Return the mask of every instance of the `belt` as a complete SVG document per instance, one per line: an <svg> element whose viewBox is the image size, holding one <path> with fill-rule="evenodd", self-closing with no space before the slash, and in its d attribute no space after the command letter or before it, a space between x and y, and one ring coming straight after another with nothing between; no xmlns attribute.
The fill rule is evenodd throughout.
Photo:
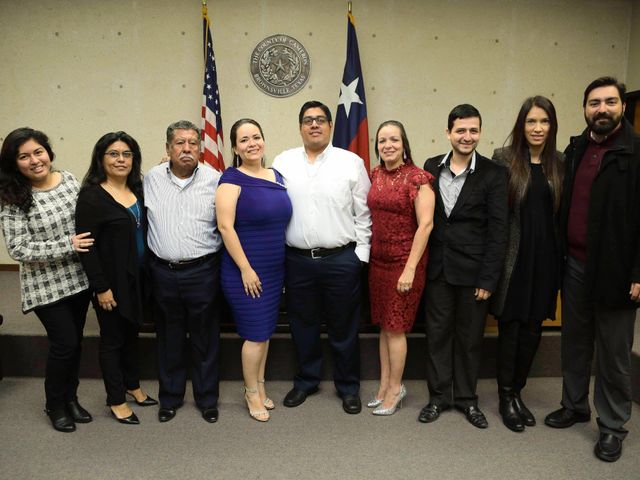
<svg viewBox="0 0 640 480"><path fill-rule="evenodd" d="M312 258L313 259L321 259L340 252L350 247L354 247L356 244L354 241L345 245L333 248L323 248L301 249L293 247L288 247L288 250L299 255Z"/></svg>
<svg viewBox="0 0 640 480"><path fill-rule="evenodd" d="M169 261L161 258L152 253L151 252L151 257L157 262L167 267L172 270L182 270L194 266L201 264L212 258L220 252L214 252L197 258L188 260L173 261Z"/></svg>

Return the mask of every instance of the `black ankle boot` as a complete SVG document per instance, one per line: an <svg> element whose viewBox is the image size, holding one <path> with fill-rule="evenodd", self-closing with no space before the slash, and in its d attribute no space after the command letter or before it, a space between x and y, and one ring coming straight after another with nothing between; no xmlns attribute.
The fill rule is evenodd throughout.
<svg viewBox="0 0 640 480"><path fill-rule="evenodd" d="M511 388L503 388L505 387L499 389L499 412L502 418L504 425L509 429L515 432L520 432L524 431L524 425L516 410L514 403L515 397L514 393Z"/></svg>
<svg viewBox="0 0 640 480"><path fill-rule="evenodd" d="M58 431L63 432L72 432L76 430L75 422L70 416L64 407L58 407L51 409L46 409L45 412L49 417L51 421L53 428Z"/></svg>
<svg viewBox="0 0 640 480"><path fill-rule="evenodd" d="M534 416L531 412L526 406L522 400L519 392L514 394L514 400L513 404L516 412L522 421L526 426L536 426L536 421Z"/></svg>

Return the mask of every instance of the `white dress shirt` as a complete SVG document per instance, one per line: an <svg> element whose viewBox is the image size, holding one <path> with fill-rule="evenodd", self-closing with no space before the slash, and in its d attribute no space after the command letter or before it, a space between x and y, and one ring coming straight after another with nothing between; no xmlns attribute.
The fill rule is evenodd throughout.
<svg viewBox="0 0 640 480"><path fill-rule="evenodd" d="M191 260L218 251L221 247L222 241L217 226L215 210L215 194L221 174L207 164L200 164L189 178L184 180L175 177L171 171L168 163L163 163L152 168L144 178L144 187L145 205L147 209L148 227L147 239L149 248L157 257L169 261Z"/></svg>
<svg viewBox="0 0 640 480"><path fill-rule="evenodd" d="M283 175L293 208L293 213L286 232L287 245L301 249L324 248L333 248L356 242L355 253L361 261L368 262L370 250L371 228L371 218L367 203L367 197L371 184L363 160L354 153L330 145L311 163L303 147L294 148L283 152L274 159L273 167Z"/></svg>

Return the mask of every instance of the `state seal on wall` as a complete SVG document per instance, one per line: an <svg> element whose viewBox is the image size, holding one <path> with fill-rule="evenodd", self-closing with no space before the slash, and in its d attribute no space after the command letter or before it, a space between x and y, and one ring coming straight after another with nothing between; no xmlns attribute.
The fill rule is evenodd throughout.
<svg viewBox="0 0 640 480"><path fill-rule="evenodd" d="M250 62L251 75L254 82L259 89L268 95L276 97L288 97L300 91L308 81L310 69L310 59L308 53L302 44L294 38L284 34L276 34L266 38L256 45L251 55Z"/></svg>

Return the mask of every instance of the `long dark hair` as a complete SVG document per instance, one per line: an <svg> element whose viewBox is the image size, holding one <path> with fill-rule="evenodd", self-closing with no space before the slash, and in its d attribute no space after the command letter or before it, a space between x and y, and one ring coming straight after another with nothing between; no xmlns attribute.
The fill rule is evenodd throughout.
<svg viewBox="0 0 640 480"><path fill-rule="evenodd" d="M230 133L231 148L232 160L232 165L236 168L242 165L242 160L240 156L235 152L234 148L237 144L237 130L243 125L247 124L251 124L255 126L259 129L261 137L264 139L263 131L259 123L255 120L248 118L244 118L235 122L231 128ZM261 162L262 166L264 166L264 157Z"/></svg>
<svg viewBox="0 0 640 480"><path fill-rule="evenodd" d="M403 158L403 163L413 165L414 163L412 159L411 150L406 132L404 127L402 123L396 120L389 120L380 124L376 132L374 144L375 155L379 159L380 165L383 165L384 163L380 158L378 147L378 135L381 129L389 125L397 127L400 131L401 141L402 139L404 153Z"/></svg>
<svg viewBox="0 0 640 480"><path fill-rule="evenodd" d="M534 96L526 99L521 107L512 131L507 140L510 144L508 149L509 173L509 201L512 206L521 203L526 195L531 181L531 172L529 146L525 136L526 117L533 107L538 107L545 111L549 119L550 126L547 138L540 156L542 167L552 193L554 211L558 210L560 200L563 172L563 164L556 151L556 141L558 126L555 108L552 102L544 96Z"/></svg>
<svg viewBox="0 0 640 480"><path fill-rule="evenodd" d="M46 133L27 127L23 127L12 131L8 134L3 143L0 152L0 205L15 205L27 213L33 204L32 189L31 182L18 170L17 163L19 148L29 140L33 140L44 148L47 152L51 161L53 161L55 156Z"/></svg>
<svg viewBox="0 0 640 480"><path fill-rule="evenodd" d="M92 185L98 185L107 180L103 165L103 160L109 146L115 142L121 141L127 144L133 155L132 162L132 167L127 177L126 183L129 188L136 196L141 197L143 193L141 169L141 153L140 148L136 140L124 131L106 133L97 142L93 149L90 166L82 182L82 190Z"/></svg>

